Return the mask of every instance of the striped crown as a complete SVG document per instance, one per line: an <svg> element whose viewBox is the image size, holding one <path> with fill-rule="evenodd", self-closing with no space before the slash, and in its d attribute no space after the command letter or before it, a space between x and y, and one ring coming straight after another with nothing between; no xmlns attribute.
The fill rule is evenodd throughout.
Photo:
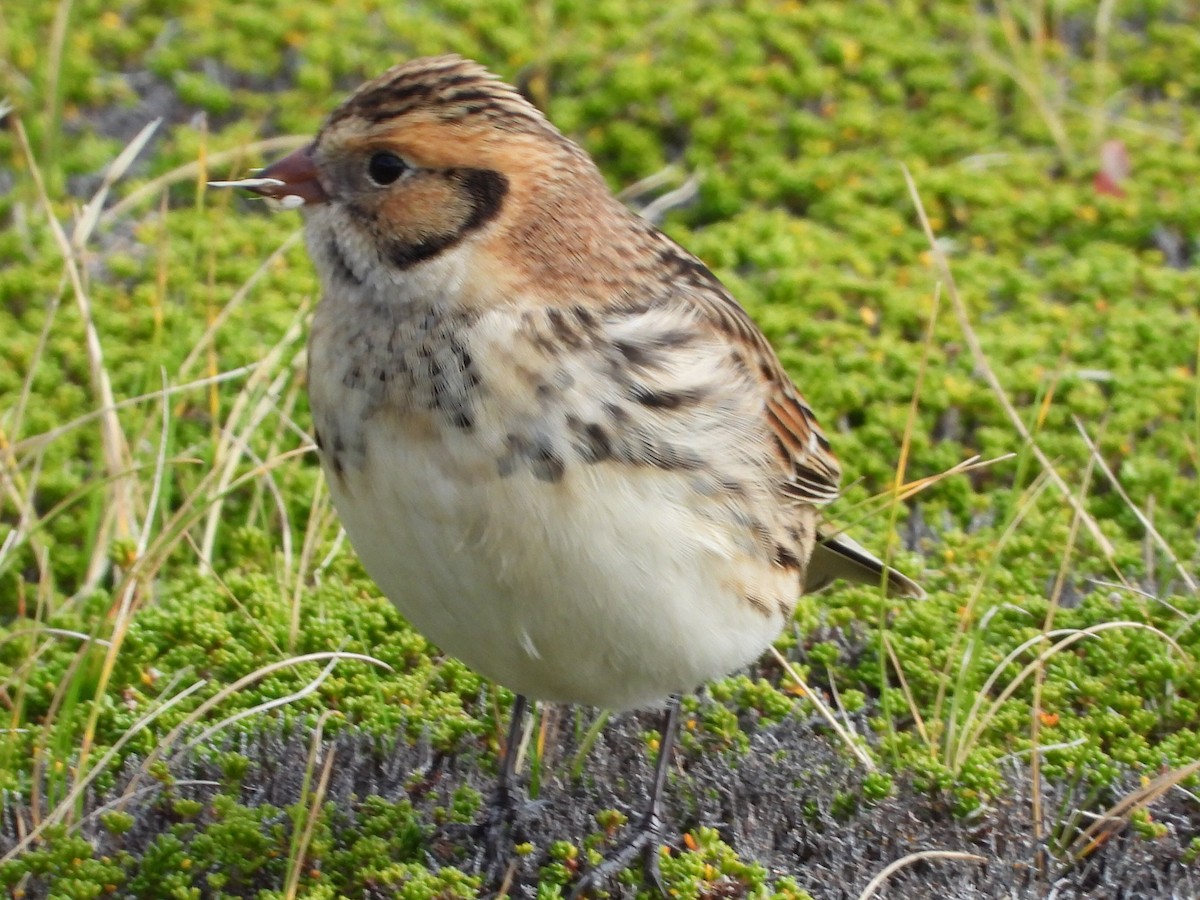
<svg viewBox="0 0 1200 900"><path fill-rule="evenodd" d="M358 118L371 124L397 119L418 110L434 115L446 122L459 122L478 119L490 126L509 132L528 132L561 138L560 134L539 111L516 90L479 64L455 54L417 59L395 66L380 76L364 84L332 112L322 131L345 119Z"/></svg>

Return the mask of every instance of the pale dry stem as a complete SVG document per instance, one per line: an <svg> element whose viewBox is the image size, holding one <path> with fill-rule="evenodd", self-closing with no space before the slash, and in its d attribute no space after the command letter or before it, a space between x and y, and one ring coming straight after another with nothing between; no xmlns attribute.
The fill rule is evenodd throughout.
<svg viewBox="0 0 1200 900"><path fill-rule="evenodd" d="M877 770L876 764L855 738L838 719L824 702L818 693L812 690L800 674L784 656L772 645L771 652L786 672L814 705L823 718L827 721L844 744L867 770L873 772Z"/></svg>
<svg viewBox="0 0 1200 900"><path fill-rule="evenodd" d="M90 297L85 284L83 248L95 224L95 210L102 204L110 185L121 177L153 132L156 122L146 127L110 166L100 189L82 214L70 239L58 220L21 121L16 119L14 125L45 215L61 254L84 327L86 349L92 388L101 409L115 409L115 401L99 335L92 314ZM110 498L84 581L85 588L96 585L108 568L108 533L114 533L117 539L137 538L141 528L135 504L137 482L129 474L133 466L129 445L115 412L100 415L101 440L105 469L110 478Z"/></svg>
<svg viewBox="0 0 1200 900"><path fill-rule="evenodd" d="M1094 519L1086 510L1036 441L1009 398L989 362L971 322L969 313L956 285L948 260L934 235L914 180L907 167L902 165L903 173L936 264L976 367L980 371L1012 427L1020 436L1066 501L1080 517L1116 575L1123 583L1127 583L1116 561L1115 550Z"/></svg>
<svg viewBox="0 0 1200 900"><path fill-rule="evenodd" d="M982 863L987 863L988 859L980 855L959 851L927 850L910 854L889 864L872 879L860 894L858 900L868 900L875 895L891 875L903 868L915 863L934 860L963 861Z"/></svg>

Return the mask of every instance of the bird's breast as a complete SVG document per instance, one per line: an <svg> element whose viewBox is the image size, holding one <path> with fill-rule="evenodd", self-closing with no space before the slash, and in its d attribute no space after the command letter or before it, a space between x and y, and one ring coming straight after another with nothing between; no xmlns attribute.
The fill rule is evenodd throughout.
<svg viewBox="0 0 1200 900"><path fill-rule="evenodd" d="M746 664L756 657L784 624L798 595L800 571L778 549L803 522L785 521L753 440L758 418L751 398L717 371L687 390L670 382L653 391L620 362L636 352L612 350L597 317L583 311L497 311L470 317L427 309L361 308L351 315L322 303L311 334L309 387L314 420L333 498L348 535L372 577L415 626L437 644L495 681L533 697L614 707L645 705Z"/></svg>

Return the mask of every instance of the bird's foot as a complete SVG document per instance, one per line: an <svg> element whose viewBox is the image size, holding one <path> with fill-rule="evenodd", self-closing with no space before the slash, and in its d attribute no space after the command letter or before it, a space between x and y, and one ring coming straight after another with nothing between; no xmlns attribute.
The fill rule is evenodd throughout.
<svg viewBox="0 0 1200 900"><path fill-rule="evenodd" d="M648 886L653 885L661 896L668 897L660 866L663 831L663 823L659 816L652 812L641 819L634 832L621 843L616 850L601 863L584 874L570 895L570 900L578 900L593 895L605 881L626 869L638 856L642 857L645 882Z"/></svg>
<svg viewBox="0 0 1200 900"><path fill-rule="evenodd" d="M489 800L485 809L483 819L475 825L473 837L477 848L476 856L477 868L488 884L499 883L504 874L511 847L511 832L517 806L508 790L497 790Z"/></svg>

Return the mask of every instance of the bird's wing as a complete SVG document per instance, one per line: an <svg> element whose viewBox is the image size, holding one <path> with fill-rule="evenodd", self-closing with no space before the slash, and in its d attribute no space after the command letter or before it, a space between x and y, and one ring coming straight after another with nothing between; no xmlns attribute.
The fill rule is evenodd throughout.
<svg viewBox="0 0 1200 900"><path fill-rule="evenodd" d="M836 579L878 586L886 580L887 596L923 599L926 593L921 586L896 569L887 566L870 552L844 533L837 533L822 525L818 532L817 540L805 574L804 593L811 593L823 588Z"/></svg>
<svg viewBox="0 0 1200 900"><path fill-rule="evenodd" d="M684 250L677 248L676 273L695 312L705 324L722 333L743 351L747 364L762 384L764 397L763 413L774 441L784 483L784 492L795 500L821 506L829 503L839 495L841 468L811 408L795 387L763 333L711 271Z"/></svg>
<svg viewBox="0 0 1200 900"><path fill-rule="evenodd" d="M676 264L676 276L685 282L695 308L702 321L723 333L744 351L765 392L763 414L775 443L786 495L800 502L822 507L838 497L841 468L810 406L797 390L764 335L714 275L682 249L678 252L687 255ZM808 593L821 589L835 579L878 585L885 582L888 595L922 599L924 590L904 574L888 566L848 536L821 525L806 571L804 590Z"/></svg>

